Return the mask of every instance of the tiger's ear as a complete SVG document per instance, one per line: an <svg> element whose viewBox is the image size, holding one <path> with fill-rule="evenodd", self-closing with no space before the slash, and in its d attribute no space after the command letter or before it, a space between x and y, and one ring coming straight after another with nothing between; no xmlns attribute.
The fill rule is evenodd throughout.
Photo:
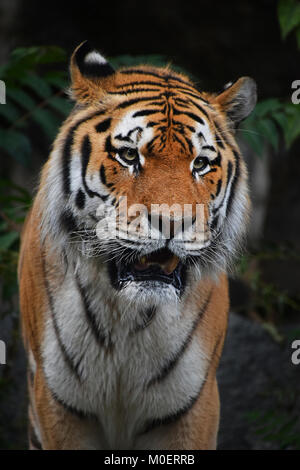
<svg viewBox="0 0 300 470"><path fill-rule="evenodd" d="M90 103L99 99L105 95L105 90L115 73L114 69L100 53L92 47L88 41L85 41L78 46L72 54L70 66L71 76L71 95L73 99L82 103Z"/></svg>
<svg viewBox="0 0 300 470"><path fill-rule="evenodd" d="M257 87L255 81L249 77L242 77L232 84L227 85L224 91L214 98L214 103L218 104L223 112L225 112L228 118L230 126L234 128L252 112L256 104L257 98Z"/></svg>

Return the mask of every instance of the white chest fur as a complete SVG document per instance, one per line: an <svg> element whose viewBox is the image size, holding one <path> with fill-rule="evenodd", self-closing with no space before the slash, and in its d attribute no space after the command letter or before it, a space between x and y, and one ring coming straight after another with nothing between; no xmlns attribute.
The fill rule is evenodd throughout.
<svg viewBox="0 0 300 470"><path fill-rule="evenodd" d="M146 312L152 306L136 307L134 303L120 306L120 301L112 301L113 292L106 277L103 273L97 282L93 273L93 282L83 285L82 280L92 278L87 273L75 274L69 270L61 284L55 288L49 284L50 305L43 347L44 369L49 387L59 399L68 405L87 414L96 415L99 421L99 431L104 447L115 449L119 448L132 448L136 438L151 421L164 418L185 407L190 399L197 395L204 380L208 361L198 337L189 337L199 313L197 309L184 311L180 302L168 304L163 301L153 309L153 317L148 325L143 328Z"/></svg>

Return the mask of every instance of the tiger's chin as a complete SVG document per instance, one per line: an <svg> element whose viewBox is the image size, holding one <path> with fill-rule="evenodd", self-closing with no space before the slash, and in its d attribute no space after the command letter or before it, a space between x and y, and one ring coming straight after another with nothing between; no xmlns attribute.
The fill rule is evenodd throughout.
<svg viewBox="0 0 300 470"><path fill-rule="evenodd" d="M158 307L168 303L169 306L178 304L181 293L171 285L166 285L160 282L152 281L139 282L131 281L126 284L122 289L118 291L118 297L128 305L130 305L134 308L138 308Z"/></svg>

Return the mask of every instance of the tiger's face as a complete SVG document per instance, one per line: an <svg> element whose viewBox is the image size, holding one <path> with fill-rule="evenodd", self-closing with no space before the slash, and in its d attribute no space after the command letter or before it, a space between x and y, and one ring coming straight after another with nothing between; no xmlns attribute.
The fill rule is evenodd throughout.
<svg viewBox="0 0 300 470"><path fill-rule="evenodd" d="M96 258L105 266L110 283L117 292L134 298L138 294L159 298L161 294L179 297L194 279L226 269L244 233L249 206L246 169L234 138L235 126L250 113L256 103L256 86L251 78L242 78L218 95L200 92L188 78L170 70L145 66L122 69L116 72L99 53L84 42L74 53L71 61L72 85L71 92L77 104L58 137L49 166L49 188L56 203L51 212L56 232L80 241L86 255ZM59 191L63 193L63 198L58 198Z"/></svg>

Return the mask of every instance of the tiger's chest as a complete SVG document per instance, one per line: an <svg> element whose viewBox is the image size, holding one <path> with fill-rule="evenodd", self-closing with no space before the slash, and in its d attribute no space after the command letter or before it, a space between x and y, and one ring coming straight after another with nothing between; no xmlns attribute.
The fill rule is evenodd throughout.
<svg viewBox="0 0 300 470"><path fill-rule="evenodd" d="M68 275L61 286L50 289L51 304L47 316L47 322L43 347L44 370L49 387L58 399L65 405L84 415L95 417L99 423L99 438L104 448L133 448L135 440L151 426L151 422L171 416L187 405L189 398L197 394L203 381L207 360L199 336L191 335L197 313L197 308L193 311L180 311L180 305L169 305L165 304L145 307L145 311L139 311L124 305L118 312L111 310L111 306L100 290L87 291L80 281Z"/></svg>

